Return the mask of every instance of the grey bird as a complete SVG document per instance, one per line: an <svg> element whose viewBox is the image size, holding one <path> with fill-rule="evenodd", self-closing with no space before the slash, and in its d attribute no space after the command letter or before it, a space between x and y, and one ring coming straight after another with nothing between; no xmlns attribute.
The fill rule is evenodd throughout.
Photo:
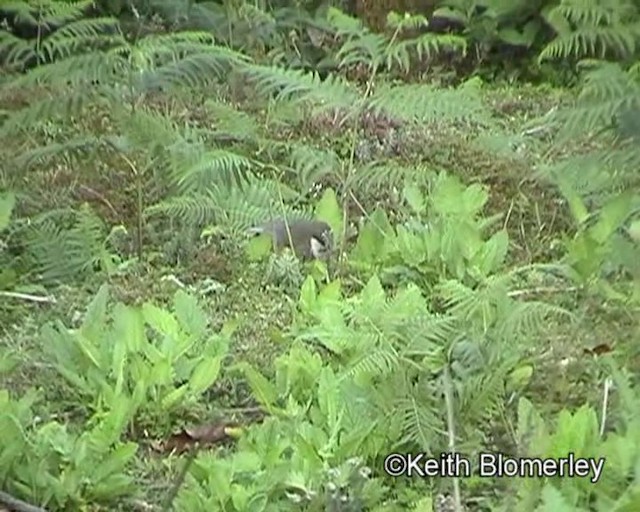
<svg viewBox="0 0 640 512"><path fill-rule="evenodd" d="M276 219L264 223L258 226L249 229L249 233L256 235L270 233L276 250L281 250L285 248L292 248L296 256L306 259L327 259L333 248L333 236L331 228L326 222L314 220L290 220L286 222L281 219Z"/></svg>

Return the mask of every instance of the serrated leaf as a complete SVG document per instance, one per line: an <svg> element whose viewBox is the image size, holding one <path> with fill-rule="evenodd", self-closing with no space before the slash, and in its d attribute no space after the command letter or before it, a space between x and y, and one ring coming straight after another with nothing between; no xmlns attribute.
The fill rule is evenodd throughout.
<svg viewBox="0 0 640 512"><path fill-rule="evenodd" d="M327 222L331 228L335 236L342 236L343 230L343 213L336 196L335 191L331 188L329 188L324 191L322 196L318 202L315 209L315 214L317 219Z"/></svg>
<svg viewBox="0 0 640 512"><path fill-rule="evenodd" d="M237 367L243 372L253 392L254 396L265 408L271 412L278 396L276 389L273 384L269 381L259 372L247 363L240 363Z"/></svg>
<svg viewBox="0 0 640 512"><path fill-rule="evenodd" d="M145 322L160 334L163 334L173 336L177 336L180 331L178 323L175 317L169 312L151 303L145 303L142 307L142 311Z"/></svg>
<svg viewBox="0 0 640 512"><path fill-rule="evenodd" d="M206 358L199 363L194 370L189 380L189 387L192 393L200 394L209 389L219 376L221 364L221 357L215 357L213 358Z"/></svg>
<svg viewBox="0 0 640 512"><path fill-rule="evenodd" d="M166 410L173 408L177 404L183 400L189 390L188 384L185 384L165 395L161 402L161 407Z"/></svg>
<svg viewBox="0 0 640 512"><path fill-rule="evenodd" d="M405 200L411 209L418 215L423 215L426 208L426 201L420 189L416 185L411 183L406 183L403 192L403 196Z"/></svg>
<svg viewBox="0 0 640 512"><path fill-rule="evenodd" d="M207 319L199 304L197 299L183 290L178 290L175 294L173 300L173 310L178 321L185 331L196 337L202 336L206 331L208 324Z"/></svg>

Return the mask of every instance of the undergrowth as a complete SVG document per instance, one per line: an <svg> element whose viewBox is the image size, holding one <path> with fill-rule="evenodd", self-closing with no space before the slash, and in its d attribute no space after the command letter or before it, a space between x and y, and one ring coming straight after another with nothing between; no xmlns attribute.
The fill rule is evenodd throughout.
<svg viewBox="0 0 640 512"><path fill-rule="evenodd" d="M32 40L4 30L0 50L11 76L2 85L3 124L0 169L0 502L11 508L17 499L53 510L365 510L618 511L638 509L640 445L637 383L640 292L637 116L639 105L638 64L583 61L578 91L488 84L477 76L451 82L424 70L425 63L470 50L470 37L419 32L421 17L389 16L389 32L374 33L338 9L330 8L309 33L310 19L294 27L319 43L333 65L313 73L291 63L292 42L278 37L281 23L239 10L224 37L207 30L180 30L140 18L138 31L116 18L88 15L86 3L43 3L10 7L43 29ZM246 238L246 229L257 222L286 215L325 220L334 232L337 250L330 261L301 262ZM412 478L392 478L392 452L440 460L452 453L469 460L471 475L415 470ZM511 460L547 460L544 478L481 476L482 458L499 454ZM540 59L588 56L589 39L562 32L539 55ZM593 37L613 51L629 45L629 26L612 14ZM565 1L551 13L557 24L563 15L587 31L593 19ZM586 473L570 478L553 465L572 456L566 467ZM241 22L263 20L265 31L240 30ZM611 40L606 34L622 23L625 34Z"/></svg>

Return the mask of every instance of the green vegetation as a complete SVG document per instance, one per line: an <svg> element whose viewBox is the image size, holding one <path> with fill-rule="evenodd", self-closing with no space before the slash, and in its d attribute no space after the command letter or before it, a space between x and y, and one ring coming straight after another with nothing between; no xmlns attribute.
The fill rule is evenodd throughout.
<svg viewBox="0 0 640 512"><path fill-rule="evenodd" d="M426 12L403 13L410 2L384 2L368 15L360 11L367 2L331 6L314 2L86 2L32 0L0 3L0 66L0 510L61 510L290 511L413 511L632 512L640 509L640 8L632 0L432 1ZM246 228L267 219L293 214L325 220L333 230L337 250L330 261L302 262L247 239ZM601 474L536 478L480 477L482 454L499 453L510 459L605 459ZM392 452L439 458L453 452L471 461L472 474L393 478L384 472ZM384 30L374 30L380 11L387 22Z"/></svg>

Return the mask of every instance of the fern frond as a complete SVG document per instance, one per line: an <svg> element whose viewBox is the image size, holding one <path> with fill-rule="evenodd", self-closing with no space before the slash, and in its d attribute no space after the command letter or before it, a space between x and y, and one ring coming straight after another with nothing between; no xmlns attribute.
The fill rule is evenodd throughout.
<svg viewBox="0 0 640 512"><path fill-rule="evenodd" d="M500 327L500 333L504 339L515 338L520 339L533 338L547 326L550 318L555 318L560 321L574 321L573 315L568 311L559 307L539 301L529 301L525 302L513 302L509 315Z"/></svg>
<svg viewBox="0 0 640 512"><path fill-rule="evenodd" d="M418 315L418 317L411 320L407 336L408 342L402 354L407 357L418 356L422 357L426 356L433 355L434 348L440 349L446 346L452 338L453 340L460 326L460 320L451 315L444 316L426 315Z"/></svg>
<svg viewBox="0 0 640 512"><path fill-rule="evenodd" d="M418 446L427 453L432 453L433 447L438 446L438 433L444 432L441 416L435 413L442 406L435 398L437 391L424 388L405 397L399 397L393 415L400 417L402 434L401 444L411 443Z"/></svg>
<svg viewBox="0 0 640 512"><path fill-rule="evenodd" d="M317 182L327 175L337 175L341 167L341 162L339 157L334 151L315 148L305 144L291 144L290 161L291 168L296 170L297 180L302 190L307 190L313 183Z"/></svg>
<svg viewBox="0 0 640 512"><path fill-rule="evenodd" d="M579 59L587 57L602 58L612 52L623 58L633 54L638 47L640 28L638 7L630 1L622 0L599 0L586 2L577 0L562 0L559 5L549 11L547 19L559 35L539 55L539 62L549 59L567 58L571 57Z"/></svg>
<svg viewBox="0 0 640 512"><path fill-rule="evenodd" d="M81 136L61 143L54 143L28 150L21 154L16 160L16 165L22 169L28 170L36 165L41 166L46 166L50 160L62 154L78 151L87 151L94 150L103 143L94 136Z"/></svg>
<svg viewBox="0 0 640 512"><path fill-rule="evenodd" d="M139 106L132 115L128 112L124 115L118 115L114 116L116 122L120 133L130 141L135 147L144 147L153 150L159 148L167 148L168 152L185 143L185 136L176 125L174 121L170 118L162 115L144 106Z"/></svg>
<svg viewBox="0 0 640 512"><path fill-rule="evenodd" d="M489 123L492 116L482 102L478 83L474 80L470 80L457 89L437 89L427 84L410 84L398 86L382 86L368 101L368 105L374 112L379 113L383 112L392 117L413 121L430 122L474 121L480 123Z"/></svg>
<svg viewBox="0 0 640 512"><path fill-rule="evenodd" d="M367 351L363 351L362 355L350 365L346 373L356 379L365 378L370 378L374 376L387 376L400 367L400 360L399 356L388 343L383 346L374 348ZM374 347L376 342L370 337L369 342L370 346Z"/></svg>
<svg viewBox="0 0 640 512"><path fill-rule="evenodd" d="M23 63L31 60L37 57L37 55L33 43L18 37L9 32L4 30L0 30L0 48L4 55L3 64L7 66L19 66Z"/></svg>
<svg viewBox="0 0 640 512"><path fill-rule="evenodd" d="M145 214L149 216L166 215L171 218L179 219L188 224L200 226L206 225L214 220L218 211L217 206L206 193L193 193L195 194L170 197L156 204L149 207L145 210Z"/></svg>
<svg viewBox="0 0 640 512"><path fill-rule="evenodd" d="M225 50L218 52L219 47L213 47L204 52L187 56L180 60L159 67L150 72L150 83L166 87L200 87L216 81L227 74L230 65L238 62L237 55Z"/></svg>
<svg viewBox="0 0 640 512"><path fill-rule="evenodd" d="M31 5L32 12L37 12L39 17L38 21L51 25L61 26L76 19L81 16L91 7L93 2L90 0L73 0L66 2L61 2L44 0L36 6Z"/></svg>
<svg viewBox="0 0 640 512"><path fill-rule="evenodd" d="M485 331L494 325L499 313L507 300L507 294L512 278L508 275L497 275L489 278L477 289L472 289L457 280L449 280L438 285L437 289L451 314L466 321L479 321L480 328Z"/></svg>
<svg viewBox="0 0 640 512"><path fill-rule="evenodd" d="M40 100L32 104L27 108L12 112L0 129L0 134L7 135L23 129L30 129L35 125L45 120L52 119L65 119L75 116L79 116L88 105L93 103L98 100L101 96L96 90L88 89L75 89L69 91L61 96Z"/></svg>
<svg viewBox="0 0 640 512"><path fill-rule="evenodd" d="M363 64L373 69L377 68L380 64L384 62L385 54L385 50L388 45L386 38L379 34L367 33L363 33L357 38L353 38L345 42L337 53L336 58L339 62L341 68Z"/></svg>
<svg viewBox="0 0 640 512"><path fill-rule="evenodd" d="M259 137L260 129L255 119L246 113L239 110L230 105L225 104L212 100L208 100L205 104L205 108L215 121L215 133L238 140L252 140Z"/></svg>
<svg viewBox="0 0 640 512"><path fill-rule="evenodd" d="M358 18L347 15L342 11L334 7L330 7L327 12L327 20L336 31L336 35L340 37L357 37L363 34L369 34L370 32Z"/></svg>
<svg viewBox="0 0 640 512"><path fill-rule="evenodd" d="M279 184L273 181L248 177L241 186L228 188L224 186L212 185L206 190L198 190L188 194L175 196L164 200L146 209L146 215L156 215L163 214L197 226L203 226L213 223L233 235L238 235L246 231L248 227L269 218L284 216L292 217L297 216L304 217L309 215L304 212L298 212L280 202Z"/></svg>
<svg viewBox="0 0 640 512"><path fill-rule="evenodd" d="M536 173L537 177L547 180L551 183L562 184L573 190L581 196L587 198L591 201L599 202L599 198L604 196L620 186L620 177L615 168L606 164L606 151L600 151L565 159L559 162L540 167Z"/></svg>
<svg viewBox="0 0 640 512"><path fill-rule="evenodd" d="M493 365L492 370L473 376L467 376L464 382L456 386L458 398L457 406L459 417L459 422L464 425L470 425L489 420L500 412L504 403L504 388L507 371L506 365Z"/></svg>
<svg viewBox="0 0 640 512"><path fill-rule="evenodd" d="M349 185L353 188L365 192L374 192L383 189L387 190L391 187L397 187L401 185L405 182L411 182L421 185L426 185L430 178L432 177L433 171L429 166L420 164L408 166L392 161L379 162L373 162L365 165L350 177Z"/></svg>
<svg viewBox="0 0 640 512"><path fill-rule="evenodd" d="M322 104L326 108L351 108L358 103L360 96L355 90L339 77L331 76L322 81L316 73L306 73L301 70L288 70L266 66L253 65L242 68L242 72L254 83L259 94L267 96L275 96L280 100L292 100L298 102L310 102Z"/></svg>
<svg viewBox="0 0 640 512"><path fill-rule="evenodd" d="M16 21L36 26L40 24L46 26L60 26L81 17L92 4L92 0L86 0L62 2L42 0L35 5L27 1L18 1L3 2L2 8L5 13L14 16Z"/></svg>
<svg viewBox="0 0 640 512"><path fill-rule="evenodd" d="M640 83L631 75L622 70L619 65L603 62L589 62L590 69L585 76L585 83L574 107L565 110L558 113L559 121L563 123L562 136L573 136L596 131L600 131L604 128L611 127L614 118L629 110L640 109Z"/></svg>
<svg viewBox="0 0 640 512"><path fill-rule="evenodd" d="M83 55L75 56L48 64L40 65L7 84L7 89L24 89L44 84L50 88L69 90L70 86L95 82L111 81L111 77L117 67L117 62L106 53L98 52L94 52Z"/></svg>
<svg viewBox="0 0 640 512"><path fill-rule="evenodd" d="M423 61L432 59L434 56L446 51L454 51L464 55L467 50L467 42L465 38L460 36L444 34L424 34L418 37L402 40L389 45L384 52L384 58L388 69L390 70L397 66L404 72L408 72L413 60Z"/></svg>
<svg viewBox="0 0 640 512"><path fill-rule="evenodd" d="M183 158L185 153L179 152L174 159L172 168L170 172L170 179L177 187L180 193L187 193L199 190L206 190L215 184L221 184L230 187L241 182L247 176L247 171L251 169L253 165L251 160L241 155L226 150L216 149L197 154L186 166Z"/></svg>
<svg viewBox="0 0 640 512"><path fill-rule="evenodd" d="M81 278L96 270L110 270L115 260L115 255L108 250L106 229L102 219L91 210L87 205L83 205L80 210L62 212L62 218L50 214L40 219L35 219L27 234L27 249L35 261L36 270L44 281L49 283Z"/></svg>
<svg viewBox="0 0 640 512"><path fill-rule="evenodd" d="M40 49L48 62L71 56L80 50L85 54L88 49L98 45L102 46L111 45L120 45L125 43L124 37L120 31L118 20L109 17L86 19L74 21L60 28L44 39L40 45Z"/></svg>

